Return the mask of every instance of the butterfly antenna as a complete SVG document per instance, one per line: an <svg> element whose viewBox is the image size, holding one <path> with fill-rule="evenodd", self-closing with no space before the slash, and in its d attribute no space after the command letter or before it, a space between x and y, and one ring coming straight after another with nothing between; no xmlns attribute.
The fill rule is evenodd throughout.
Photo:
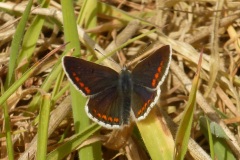
<svg viewBox="0 0 240 160"><path fill-rule="evenodd" d="M103 57L107 58L107 59L116 64L119 66L121 67L119 68L122 68L118 63L111 58L104 55L101 51L96 48L94 48L94 50L101 54L102 56L103 54Z"/></svg>
<svg viewBox="0 0 240 160"><path fill-rule="evenodd" d="M129 61L131 62L129 62L124 66L127 67L131 66L135 59L141 55L149 48L152 43L152 41L148 42L147 44L141 52L137 53L137 55L135 55L135 57L131 60Z"/></svg>

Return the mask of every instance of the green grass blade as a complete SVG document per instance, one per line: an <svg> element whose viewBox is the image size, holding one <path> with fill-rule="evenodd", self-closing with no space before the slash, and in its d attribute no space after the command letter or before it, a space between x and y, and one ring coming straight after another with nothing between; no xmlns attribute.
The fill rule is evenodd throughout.
<svg viewBox="0 0 240 160"><path fill-rule="evenodd" d="M173 159L174 147L174 140L171 133L168 128L166 124L163 120L163 118L158 118L161 117L161 113L158 113L158 115L156 115L157 111L156 107L154 107L147 117L143 120L136 123L140 132L142 138L150 156L152 160L167 159Z"/></svg>
<svg viewBox="0 0 240 160"><path fill-rule="evenodd" d="M10 86L6 91L0 98L0 108L1 108L3 103L19 88L34 72L35 70L32 68L30 69L25 73L23 75L20 79L14 82L13 85Z"/></svg>
<svg viewBox="0 0 240 160"><path fill-rule="evenodd" d="M97 13L99 14L103 14L108 16L113 17L116 19L117 19L123 23L125 25L129 22L133 20L137 20L136 19L140 20L141 24L145 25L154 26L154 24L146 21L138 17L136 17L130 14L129 13L119 9L111 5L106 4L108 3L98 2Z"/></svg>
<svg viewBox="0 0 240 160"><path fill-rule="evenodd" d="M63 19L64 23L63 23L65 35L65 41L70 42L70 43L66 48L66 50L75 49L73 53L73 55L78 56L80 55L80 48L77 30L76 23L76 21L73 7L73 3L71 0L67 1L66 0L62 0L61 2L63 14ZM79 111L82 115L80 108L81 110L82 106L79 106L79 99L82 100L82 95L76 91L74 87L72 86L70 86L72 101L73 103L76 99L79 107L74 108L74 104L72 107L73 107L73 111L74 121L75 119L75 114L79 113ZM76 132L78 132L79 126L76 126L77 123L75 121L75 128ZM78 123L80 124L79 121ZM84 98L83 100L85 100Z"/></svg>
<svg viewBox="0 0 240 160"><path fill-rule="evenodd" d="M61 0L61 4L62 4L63 17L64 25L63 23L65 36L65 41L70 42L66 49L68 50L74 48L75 48L73 55L79 55L80 51L80 48L78 34L76 24L77 26L74 11L72 4L72 1ZM88 117L85 112L85 108L86 98L82 96L80 92L76 90L74 86L70 85L70 89L72 100L72 104L73 116L74 120L75 132L78 133L80 132L88 126L90 125L90 121ZM88 160L101 158L101 154L99 154L101 148L100 145L96 146L95 147L91 145L92 146L85 147L79 151L79 155L80 159L88 159ZM93 1L86 1L83 3L93 3ZM92 10L88 10L89 13ZM95 156L99 158L94 158ZM90 6L88 5L86 4L86 6ZM88 20L85 21L89 22ZM97 147L98 149L94 148ZM81 9L84 10L84 8ZM90 25L90 23L87 24ZM96 151L98 152L93 152Z"/></svg>
<svg viewBox="0 0 240 160"><path fill-rule="evenodd" d="M76 135L70 140L59 147L47 155L47 160L51 160L62 159L71 152L75 150L80 144L90 136L94 134L96 131L100 129L100 126L96 124L92 124L86 129L82 131L78 134Z"/></svg>
<svg viewBox="0 0 240 160"><path fill-rule="evenodd" d="M105 56L101 58L96 61L95 63L99 63L103 61L105 59L112 56L112 55L116 53L116 51L117 51L123 48L137 40L138 40L150 34L155 32L157 30L155 29L151 30L146 32L147 33L140 34L140 35L128 40L128 41L121 45L105 55L103 55Z"/></svg>
<svg viewBox="0 0 240 160"><path fill-rule="evenodd" d="M55 98L54 96L52 100L53 102L54 104L60 97L61 99L62 94L63 96L64 94L69 88L70 84L68 84L64 86L55 96Z"/></svg>
<svg viewBox="0 0 240 160"><path fill-rule="evenodd" d="M10 160L14 160L14 153L12 139L11 128L10 121L10 117L9 115L7 103L4 103L3 107L4 105L3 111L4 109L4 121L5 123L4 124L6 133L5 137L6 135L7 149L8 159Z"/></svg>
<svg viewBox="0 0 240 160"><path fill-rule="evenodd" d="M214 159L215 155L214 151L213 142L212 134L211 134L209 122L207 118L205 116L205 119L207 123L208 137L210 149L210 154L212 159Z"/></svg>
<svg viewBox="0 0 240 160"><path fill-rule="evenodd" d="M200 120L200 124L201 130L204 134L207 139L208 139L210 147L211 158L213 159L217 159L222 160L220 159L234 160L236 159L233 154L226 141L230 139L228 137L222 128L216 123L210 120L209 118L205 117L201 117Z"/></svg>
<svg viewBox="0 0 240 160"><path fill-rule="evenodd" d="M77 21L78 24L83 27L84 25L85 27L83 28L90 29L97 26L97 9L95 8L99 8L97 6L98 2L97 0L93 0L89 1L90 0L84 0L84 2ZM96 37L96 35L94 34L90 34L90 36L94 41Z"/></svg>
<svg viewBox="0 0 240 160"><path fill-rule="evenodd" d="M59 59L59 60L55 65L53 68L52 72L48 76L44 81L41 87L41 89L45 91L45 92L49 92L48 91L52 85L52 84L56 79L58 75L59 75L62 70L62 66L60 65L61 63L60 64L61 59ZM38 106L37 104L40 102L41 98L42 98L40 94L37 94L33 99L29 105L29 109L30 111L34 111Z"/></svg>
<svg viewBox="0 0 240 160"><path fill-rule="evenodd" d="M6 80L5 83L5 88L7 88L13 83L14 79L14 71L16 67L18 55L18 53L20 49L21 43L24 33L26 24L30 13L33 1L31 0L30 0L26 8L18 25L15 33L13 37L13 40L11 44L10 54L9 67ZM6 133L7 144L8 158L10 159L14 159L14 154L11 135L10 118L8 115L7 106L6 104L2 105L4 106L5 127Z"/></svg>
<svg viewBox="0 0 240 160"><path fill-rule="evenodd" d="M193 80L192 88L190 93L188 102L184 112L183 117L181 121L176 135L175 148L176 151L174 160L175 159L178 160L183 160L185 155L187 151L188 143L190 136L192 126L193 116L196 104L196 97L198 86L199 79L201 67L202 57L202 52L199 59L199 61L197 71L195 76Z"/></svg>
<svg viewBox="0 0 240 160"><path fill-rule="evenodd" d="M49 120L51 104L50 98L50 94L45 94L47 95L43 95L43 99L40 110L38 133L37 146L37 155L36 153L37 160L45 160L46 158L47 148L48 132Z"/></svg>
<svg viewBox="0 0 240 160"><path fill-rule="evenodd" d="M86 29L90 29L96 27L97 25L97 11L98 5L97 7L98 2L97 0L93 0L89 1L90 0L84 0L83 6L81 10L78 18L78 22L80 26ZM79 150L79 155L80 159L90 159L88 160L95 159L102 159L101 146L101 144L100 143L96 143L89 146L85 147ZM90 121L88 117L85 113L85 107L86 99L84 98L80 98L82 99L80 103L81 103L81 112L82 114L80 116L80 113L75 117L77 121L81 122L81 124L79 127L79 131L83 130L84 129L88 126L90 125ZM77 99L72 103L73 105L73 107L79 107L79 104L77 104ZM89 35L95 42L96 35L97 34L89 34ZM84 113L84 116L81 116L83 115Z"/></svg>
<svg viewBox="0 0 240 160"><path fill-rule="evenodd" d="M14 80L14 71L16 67L18 55L21 45L21 44L25 30L25 29L27 22L31 9L33 2L33 0L29 0L28 4L17 27L16 30L15 34L14 34L10 49L10 54L9 67L6 80L5 83L5 88L7 88L11 85Z"/></svg>
<svg viewBox="0 0 240 160"><path fill-rule="evenodd" d="M52 97L55 97L59 92L62 81L64 77L64 73L62 72L61 71L57 78L56 83L55 82L54 88L52 92ZM63 95L63 94L64 93L60 94Z"/></svg>
<svg viewBox="0 0 240 160"><path fill-rule="evenodd" d="M35 73L39 66L40 64L41 66L42 62L52 54L56 52L58 50L64 47L65 45L61 46L60 47L55 49L46 56L40 61L37 63L36 63L22 75L22 77L20 78L12 84L0 98L0 110L1 108L3 103L18 89L31 75Z"/></svg>
<svg viewBox="0 0 240 160"><path fill-rule="evenodd" d="M11 122L9 114L7 102L6 102L2 105L0 105L1 106L3 106L4 122L4 129L6 133L1 135L0 133L0 137L2 138L3 137L6 137L6 144L8 159L13 160L14 158L14 152L12 140ZM4 92L4 88L2 84L3 83L0 83L1 85L1 96Z"/></svg>
<svg viewBox="0 0 240 160"><path fill-rule="evenodd" d="M22 67L22 72L25 72L29 65L32 54L33 54L36 47L37 41L39 38L40 32L41 34L42 27L44 23L45 19L43 16L36 16L36 18L35 18L25 34L22 45L22 49L19 55L18 62L18 63L25 62L24 65L23 69ZM48 5L50 1L48 0L43 0L41 6L44 8L46 8Z"/></svg>

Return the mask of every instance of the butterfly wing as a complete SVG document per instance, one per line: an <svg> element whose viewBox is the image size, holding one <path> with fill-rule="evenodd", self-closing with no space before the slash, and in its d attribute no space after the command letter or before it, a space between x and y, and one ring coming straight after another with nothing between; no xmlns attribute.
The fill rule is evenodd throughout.
<svg viewBox="0 0 240 160"><path fill-rule="evenodd" d="M157 50L151 55L138 64L133 70L132 72L133 86L133 91L132 100L133 102L132 109L135 116L138 120L144 119L150 111L152 107L156 104L158 99L159 99L160 93L160 86L163 82L168 72L170 64L172 54L171 51L171 47L168 45L166 45Z"/></svg>
<svg viewBox="0 0 240 160"><path fill-rule="evenodd" d="M119 77L119 74L115 71L107 67L103 66L90 62L78 58L65 56L63 59L63 67L69 80L73 83L75 87L85 95L89 97L88 101L86 104L85 109L88 115L91 119L99 124L108 128L119 128L123 124L125 124L130 116L130 113L123 112L123 100L117 89L117 85Z"/></svg>
<svg viewBox="0 0 240 160"><path fill-rule="evenodd" d="M107 67L96 64L79 58L66 56L62 59L63 67L67 76L74 86L83 93L83 95L87 96L96 94L107 88L117 85L118 79L119 74L115 71L114 70Z"/></svg>
<svg viewBox="0 0 240 160"><path fill-rule="evenodd" d="M136 119L138 120L142 120L143 119L147 116L151 109L156 103L159 98L160 94L160 89L156 90L150 90L142 86L136 85L134 85L133 90L134 91L132 95L132 110Z"/></svg>
<svg viewBox="0 0 240 160"><path fill-rule="evenodd" d="M103 126L110 129L114 128L118 128L123 125L128 123L129 118L130 116L130 112L128 113L124 112L124 102L120 93L118 92L117 87L112 87L104 90L99 94L93 95L95 96L90 96L90 98L85 108L88 115L91 119L102 126Z"/></svg>
<svg viewBox="0 0 240 160"><path fill-rule="evenodd" d="M136 65L132 72L132 76L134 84L141 85L139 86L144 86L151 89L155 89L159 87L163 82L168 72L172 54L170 45L166 45L158 49L151 55L145 59L141 62Z"/></svg>

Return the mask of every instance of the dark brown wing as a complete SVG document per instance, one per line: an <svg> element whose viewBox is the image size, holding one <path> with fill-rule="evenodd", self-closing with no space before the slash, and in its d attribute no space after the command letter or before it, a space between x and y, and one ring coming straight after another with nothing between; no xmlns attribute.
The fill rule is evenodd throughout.
<svg viewBox="0 0 240 160"><path fill-rule="evenodd" d="M171 58L172 52L171 54L171 49L170 45L167 45L162 47L157 50L151 55L145 59L141 62L136 65L132 72L133 83L138 85L147 87L148 88L155 89L159 87L163 82L168 72L168 71L170 64Z"/></svg>
<svg viewBox="0 0 240 160"><path fill-rule="evenodd" d="M117 83L119 75L117 72L110 68L90 62L79 58L66 56L62 58L63 67L67 76L74 86L79 90L85 95L87 96L96 94L107 88L118 85L117 84Z"/></svg>

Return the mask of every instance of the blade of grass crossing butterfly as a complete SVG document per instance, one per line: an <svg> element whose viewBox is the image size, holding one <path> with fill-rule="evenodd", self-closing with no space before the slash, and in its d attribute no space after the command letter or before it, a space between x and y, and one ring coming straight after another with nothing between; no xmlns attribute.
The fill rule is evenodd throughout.
<svg viewBox="0 0 240 160"><path fill-rule="evenodd" d="M73 7L73 2L72 0L64 1L66 0L61 0L62 7L63 13L63 24L65 36L65 41L67 41L71 42L68 47L67 49L70 49L75 48L75 51L73 55L80 54L81 49L80 51L81 46L79 45L79 41L76 22L75 15ZM85 108L86 98L82 96L80 92L75 89L74 86L71 85L70 89L72 101L72 106L74 122L74 126L76 134L79 133L88 126L89 126L91 121L90 121L88 117L85 113ZM79 159L101 159L101 155L100 151L102 146L95 144L90 145L83 148L79 150L78 155L79 155ZM97 1L96 0L92 1L87 1L83 2L85 3L84 7L89 6L87 3L97 3ZM94 10L88 10L92 16L93 17L97 17ZM93 19L89 20L87 19L84 21L88 22L96 20L97 19ZM85 8L81 8L81 10L85 10ZM91 8L96 10L96 7ZM88 16L86 17L81 17L84 18L88 18ZM94 5L92 4L92 6L96 6ZM93 27L94 29L94 26L90 26Z"/></svg>

